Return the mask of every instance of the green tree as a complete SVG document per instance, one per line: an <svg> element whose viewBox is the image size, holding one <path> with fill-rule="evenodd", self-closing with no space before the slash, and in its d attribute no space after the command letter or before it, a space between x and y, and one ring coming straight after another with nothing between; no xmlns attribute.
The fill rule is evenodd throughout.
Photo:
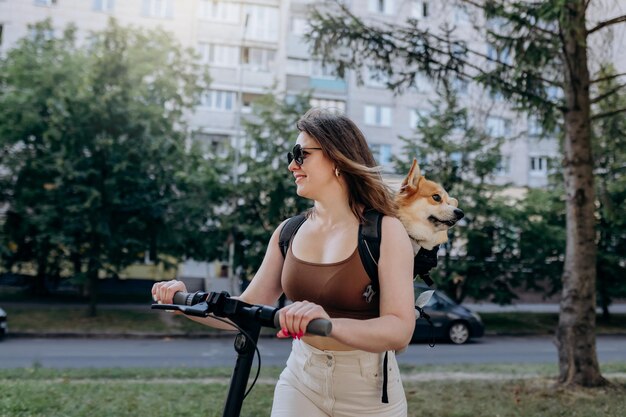
<svg viewBox="0 0 626 417"><path fill-rule="evenodd" d="M600 304L605 319L609 319L609 306L614 298L626 297L626 283L623 278L626 274L626 220L623 215L623 208L626 203L626 117L619 113L612 113L614 109L626 108L626 94L611 94L620 88L614 77L616 73L612 66L606 66L600 75L607 79L598 84L598 96L609 95L606 100L598 101L597 112L611 115L600 120L593 127L593 145L595 180L599 206L597 215L598 221L598 250L597 269L598 279L597 286Z"/></svg>
<svg viewBox="0 0 626 417"><path fill-rule="evenodd" d="M494 185L494 177L497 169L502 162L500 148L505 138L492 136L476 127L477 121L471 119L466 108L460 106L455 92L447 80L442 80L437 90L440 99L431 102L432 112L419 117L414 137L400 139L405 143L402 155L407 155L407 160L395 159L396 172L407 172L413 156L419 160L422 171L427 173L427 177L442 184L450 195L458 199L460 208L466 213L461 225L451 228L442 265L432 273L441 288L445 288L449 295L459 302L468 296L478 299L488 299L500 303L508 303L515 297L511 280L517 236L509 218L514 216L514 209L505 203L502 193L504 186Z"/></svg>
<svg viewBox="0 0 626 417"><path fill-rule="evenodd" d="M461 0L463 4L476 15L474 21L485 23L476 26L492 48L487 54L482 47L469 47L464 39L456 38L452 26L432 30L411 18L404 24L369 24L342 5L319 8L312 13L310 40L315 53L323 56L326 62L336 64L340 76L347 69L368 65L386 73L390 77L389 87L399 92L415 83L415 74L421 71L434 78L446 78L452 73L475 80L511 100L521 110L526 110L538 116L546 129L562 122L564 135L562 164L566 204L566 243L561 304L557 334L560 382L567 385L599 386L607 383L600 373L595 346L596 255L594 206L595 198L591 136L591 124L608 116L625 112L626 108L617 108L605 113L592 113L591 104L607 99L611 94L591 96L591 87L604 80L615 79L626 74L616 74L608 77L591 74L588 50L591 37L611 26L626 22L626 15L591 23L588 15L590 2L586 0L547 0L535 2L495 0Z"/></svg>
<svg viewBox="0 0 626 417"><path fill-rule="evenodd" d="M561 277L565 254L566 231L565 226L565 205L562 186L558 183L551 185L545 189L529 189L524 197L517 202L517 215L509 221L519 232L519 263L516 273L516 280L527 289L542 292L547 298L561 291L562 285Z"/></svg>
<svg viewBox="0 0 626 417"><path fill-rule="evenodd" d="M96 314L98 276L101 270L113 275L125 266L144 258L144 252L149 251L151 261L163 260L163 255L210 258L212 207L206 203L219 200L218 176L194 148L186 151L185 142L188 135L184 114L193 108L208 82L208 76L197 62L193 51L182 49L172 36L161 30L147 31L121 27L112 19L105 30L94 33L86 44L77 44L73 27L68 27L60 38L50 37L51 23L47 21L33 26L34 37L22 39L0 64L0 139L2 143L2 197L8 208L4 225L5 240L13 244L4 252L6 263L33 261L37 263L39 282L64 262L72 264L77 278L83 280L90 295L90 314Z"/></svg>
<svg viewBox="0 0 626 417"><path fill-rule="evenodd" d="M310 202L297 196L293 178L287 168L287 153L294 146L298 133L295 122L310 108L310 96L306 94L284 98L268 93L254 103L252 116L243 121L245 136L238 150L232 149L225 163L230 166L235 160L234 152L238 151L240 167L236 179L231 179L228 199L231 203L230 207L220 219L221 237L234 243L234 267L246 275L259 268L265 253L271 234L282 221L310 207Z"/></svg>

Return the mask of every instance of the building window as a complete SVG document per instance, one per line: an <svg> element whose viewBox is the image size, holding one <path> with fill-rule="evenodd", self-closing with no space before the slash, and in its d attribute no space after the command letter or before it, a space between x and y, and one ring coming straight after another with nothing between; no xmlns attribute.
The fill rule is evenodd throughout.
<svg viewBox="0 0 626 417"><path fill-rule="evenodd" d="M337 113L341 114L345 113L346 106L344 101L338 100L327 99L323 99L311 98L310 103L311 107L317 107L321 108Z"/></svg>
<svg viewBox="0 0 626 417"><path fill-rule="evenodd" d="M374 13L380 13L388 15L393 15L395 12L395 7L394 0L368 0L368 11Z"/></svg>
<svg viewBox="0 0 626 417"><path fill-rule="evenodd" d="M173 8L173 0L143 0L142 14L147 17L164 18L173 18L174 13Z"/></svg>
<svg viewBox="0 0 626 417"><path fill-rule="evenodd" d="M381 144L371 143L370 148L378 164L379 165L386 166L390 165L392 153L391 152L391 145L387 144Z"/></svg>
<svg viewBox="0 0 626 417"><path fill-rule="evenodd" d="M225 23L235 23L239 22L240 14L240 3L212 0L202 0L200 3L200 12L199 17L202 19L213 20Z"/></svg>
<svg viewBox="0 0 626 417"><path fill-rule="evenodd" d="M504 97L501 91L493 89L490 89L489 92L489 96L492 101L496 102L500 102L504 100Z"/></svg>
<svg viewBox="0 0 626 417"><path fill-rule="evenodd" d="M389 80L389 76L382 71L370 68L366 68L364 72L364 82L366 86L371 87L376 87L385 88Z"/></svg>
<svg viewBox="0 0 626 417"><path fill-rule="evenodd" d="M452 56L459 59L463 57L467 54L468 49L467 47L467 43L463 41L454 41L450 46Z"/></svg>
<svg viewBox="0 0 626 417"><path fill-rule="evenodd" d="M261 94L259 94L244 92L241 99L242 101L242 112L245 113L251 113L255 102L256 102L262 98L264 96Z"/></svg>
<svg viewBox="0 0 626 417"><path fill-rule="evenodd" d="M548 99L556 101L556 100L560 100L563 96L563 91L559 88L554 86L550 86L546 88L546 94L548 98Z"/></svg>
<svg viewBox="0 0 626 417"><path fill-rule="evenodd" d="M505 137L510 136L511 132L511 120L499 117L498 117L488 116L486 122L486 133L491 136L496 137Z"/></svg>
<svg viewBox="0 0 626 417"><path fill-rule="evenodd" d="M212 65L228 67L236 67L239 63L239 47L206 43L200 43L198 46L198 52L200 55L203 63Z"/></svg>
<svg viewBox="0 0 626 417"><path fill-rule="evenodd" d="M495 45L491 44L487 44L487 55L489 59L498 62L499 62L511 65L512 61L510 53L510 49L506 48L499 50Z"/></svg>
<svg viewBox="0 0 626 417"><path fill-rule="evenodd" d="M454 9L455 22L460 23L466 23L470 22L470 17L467 10L465 6L461 5L457 5Z"/></svg>
<svg viewBox="0 0 626 417"><path fill-rule="evenodd" d="M94 0L93 3L93 11L112 12L114 9L114 4L115 0Z"/></svg>
<svg viewBox="0 0 626 417"><path fill-rule="evenodd" d="M298 36L302 36L306 34L310 31L310 27L307 19L303 17L292 17L290 24L290 29L291 33Z"/></svg>
<svg viewBox="0 0 626 417"><path fill-rule="evenodd" d="M54 29L50 29L42 30L34 27L30 27L28 33L29 39L34 40L40 38L47 41L54 39L55 34Z"/></svg>
<svg viewBox="0 0 626 417"><path fill-rule="evenodd" d="M302 59L290 58L287 61L286 72L289 74L307 76L311 76L311 65L310 61Z"/></svg>
<svg viewBox="0 0 626 417"><path fill-rule="evenodd" d="M202 95L201 100L201 106L207 109L213 110L217 110L228 111L233 110L236 101L236 97L235 92L230 91L212 90Z"/></svg>
<svg viewBox="0 0 626 417"><path fill-rule="evenodd" d="M228 144L230 143L230 139L227 135L204 133L200 132L196 132L193 136L194 141L199 144L205 155L212 156L219 156L223 157L228 155Z"/></svg>
<svg viewBox="0 0 626 417"><path fill-rule="evenodd" d="M416 72L413 79L414 81L414 85L416 90L421 93L427 93L433 91L433 82L425 73Z"/></svg>
<svg viewBox="0 0 626 417"><path fill-rule="evenodd" d="M339 79L335 73L335 68L330 65L323 65L321 61L313 61L311 71L311 76L316 78L329 79Z"/></svg>
<svg viewBox="0 0 626 417"><path fill-rule="evenodd" d="M506 175L510 174L511 166L510 168L511 162L511 157L509 156L502 155L499 160L495 170L496 175Z"/></svg>
<svg viewBox="0 0 626 417"><path fill-rule="evenodd" d="M34 4L36 5L43 6L54 6L58 4L58 0L34 0Z"/></svg>
<svg viewBox="0 0 626 417"><path fill-rule="evenodd" d="M274 67L276 52L275 50L256 48L248 47L244 47L242 53L242 62L245 67L253 71L260 72L269 72Z"/></svg>
<svg viewBox="0 0 626 417"><path fill-rule="evenodd" d="M411 17L417 19L423 19L429 17L429 5L428 1L420 0L415 0L412 2L411 13Z"/></svg>
<svg viewBox="0 0 626 417"><path fill-rule="evenodd" d="M279 17L278 8L254 5L250 5L246 7L246 12L248 20L248 26L246 32L246 36L248 39L252 39L264 41L270 41L274 42L278 41L279 29Z"/></svg>
<svg viewBox="0 0 626 417"><path fill-rule="evenodd" d="M425 110L417 109L411 109L409 116L409 127L412 129L417 129L417 127L421 119L427 117L429 113Z"/></svg>
<svg viewBox="0 0 626 417"><path fill-rule="evenodd" d="M391 107L384 106L370 105L366 105L364 109L364 120L366 124L374 126L386 127L390 127L392 123L392 111Z"/></svg>
<svg viewBox="0 0 626 417"><path fill-rule="evenodd" d="M546 175L548 171L548 158L546 157L535 156L530 158L530 173L536 175Z"/></svg>
<svg viewBox="0 0 626 417"><path fill-rule="evenodd" d="M528 122L527 120L528 125L527 130L529 136L534 137L538 137L543 135L543 129L541 125L541 124L536 117L528 117Z"/></svg>
<svg viewBox="0 0 626 417"><path fill-rule="evenodd" d="M453 81L453 87L456 93L462 95L464 95L468 93L469 87L469 83L467 80L459 78L455 78Z"/></svg>

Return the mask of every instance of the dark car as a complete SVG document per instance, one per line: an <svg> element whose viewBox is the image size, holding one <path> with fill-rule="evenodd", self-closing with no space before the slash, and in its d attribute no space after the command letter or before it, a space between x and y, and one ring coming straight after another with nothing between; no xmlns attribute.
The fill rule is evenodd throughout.
<svg viewBox="0 0 626 417"><path fill-rule="evenodd" d="M1 307L0 310L0 339L1 341L8 332L7 314L6 313Z"/></svg>
<svg viewBox="0 0 626 417"><path fill-rule="evenodd" d="M435 290L429 302L425 305L424 310L431 318L433 324L432 331L430 324L423 318L417 319L414 333L411 342L429 340L433 337L437 340L447 340L457 344L462 344L466 342L471 338L475 338L482 337L484 333L484 326L479 315L471 311L465 307L456 303L441 291ZM416 299L423 292L430 289L422 284L416 283L414 286Z"/></svg>

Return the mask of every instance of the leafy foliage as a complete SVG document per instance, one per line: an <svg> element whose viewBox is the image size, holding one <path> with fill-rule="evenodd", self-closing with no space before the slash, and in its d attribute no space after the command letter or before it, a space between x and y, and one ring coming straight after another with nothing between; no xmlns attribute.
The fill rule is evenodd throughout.
<svg viewBox="0 0 626 417"><path fill-rule="evenodd" d="M152 261L164 260L163 255L209 258L211 254L209 219L214 215L206 202L218 199L222 192L217 175L194 148L186 150L187 129L182 115L196 104L209 78L196 61L192 51L182 49L172 36L161 30L144 31L120 26L112 19L105 30L95 33L85 45L78 44L73 27L68 27L61 38L48 38L52 24L48 21L33 26L35 37L22 39L0 63L0 105L4 110L0 116L0 134L3 172L1 178L2 202L7 205L6 220L3 225L4 259L7 266L29 261L37 262L40 280L72 265L77 278L89 276L92 294L99 269L113 273L142 258L147 250Z"/></svg>
<svg viewBox="0 0 626 417"><path fill-rule="evenodd" d="M445 79L452 75L469 78L505 97L518 109L529 112L536 116L547 131L562 123L564 133L562 165L566 212L566 256L563 263L561 308L557 335L560 369L559 381L568 385L599 386L607 383L601 375L594 346L596 265L597 247L595 240L595 196L591 133L593 122L626 112L626 106L599 113L591 107L624 90L625 83L604 94L592 96L593 85L601 81L604 76L591 73L589 48L591 35L610 26L626 22L626 16L618 16L594 23L590 29L589 1L583 0L508 1L502 0L461 0L476 12L476 29L490 45L486 54L481 44L469 45L445 24L436 30L422 26L420 21L409 19L402 25L373 22L357 16L339 2L318 6L312 13L311 32L308 37L314 52L336 66L339 72L370 66L387 75L389 88L398 93L414 84L415 75L421 72L434 79ZM613 79L626 75L618 73Z"/></svg>
<svg viewBox="0 0 626 417"><path fill-rule="evenodd" d="M476 126L465 109L460 107L455 93L444 79L439 88L440 99L431 103L433 110L426 116L419 117L414 137L402 139L404 143L403 155L408 155L408 160L396 160L397 172L407 172L414 155L418 160L423 173L430 179L442 184L449 194L459 200L459 207L467 214L459 225L450 230L444 262L434 273L435 278L457 302L468 296L478 299L488 299L503 303L510 302L514 295L510 281L510 272L516 239L516 231L507 217L513 217L514 209L506 205L500 194L504 187L493 185L496 171L501 161L500 147L505 137L492 137Z"/></svg>
<svg viewBox="0 0 626 417"><path fill-rule="evenodd" d="M626 283L623 278L626 274L626 220L623 215L623 208L626 202L626 118L619 114L614 114L598 121L593 132L593 140L595 160L596 186L598 201L598 251L597 270L598 278L597 285L600 305L602 306L604 315L608 317L608 307L615 298L626 297ZM598 104L598 113L607 113L626 105L626 94L614 94ZM616 79L612 78L598 85L598 94L603 95L615 90L618 86ZM610 77L616 73L609 65L600 75Z"/></svg>
<svg viewBox="0 0 626 417"><path fill-rule="evenodd" d="M275 229L283 220L307 209L311 204L304 199L297 197L295 183L287 168L287 153L294 146L297 135L296 122L309 108L310 96L306 94L285 98L281 98L268 93L254 103L252 117L244 120L245 140L239 150L240 171L245 174L238 175L237 183L231 182L232 189L229 190L229 200L235 203L234 208L221 218L221 230L224 236L230 233L236 242L236 254L235 265L239 266L247 276L260 266L271 235ZM234 148L226 161L229 166L234 159Z"/></svg>

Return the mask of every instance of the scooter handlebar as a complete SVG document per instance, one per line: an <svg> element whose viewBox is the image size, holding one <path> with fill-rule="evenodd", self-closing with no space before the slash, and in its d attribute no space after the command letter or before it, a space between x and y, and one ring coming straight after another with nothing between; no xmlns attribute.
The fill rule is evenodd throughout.
<svg viewBox="0 0 626 417"><path fill-rule="evenodd" d="M332 330L332 322L329 320L319 318L321 319L313 319L307 326L306 332L312 334L323 336L329 336ZM274 317L274 324L275 328L280 329L279 315L277 311Z"/></svg>
<svg viewBox="0 0 626 417"><path fill-rule="evenodd" d="M190 306L200 301L194 302L193 298L194 299L198 294L199 293L176 292L173 297L173 304L177 304L181 305Z"/></svg>
<svg viewBox="0 0 626 417"><path fill-rule="evenodd" d="M173 295L173 303L178 305L191 306L207 299L208 293L198 292L194 293L178 292ZM325 319L314 319L307 325L307 333L323 336L329 336L332 330L332 321ZM273 324L276 329L280 329L278 309L274 309L273 316Z"/></svg>

